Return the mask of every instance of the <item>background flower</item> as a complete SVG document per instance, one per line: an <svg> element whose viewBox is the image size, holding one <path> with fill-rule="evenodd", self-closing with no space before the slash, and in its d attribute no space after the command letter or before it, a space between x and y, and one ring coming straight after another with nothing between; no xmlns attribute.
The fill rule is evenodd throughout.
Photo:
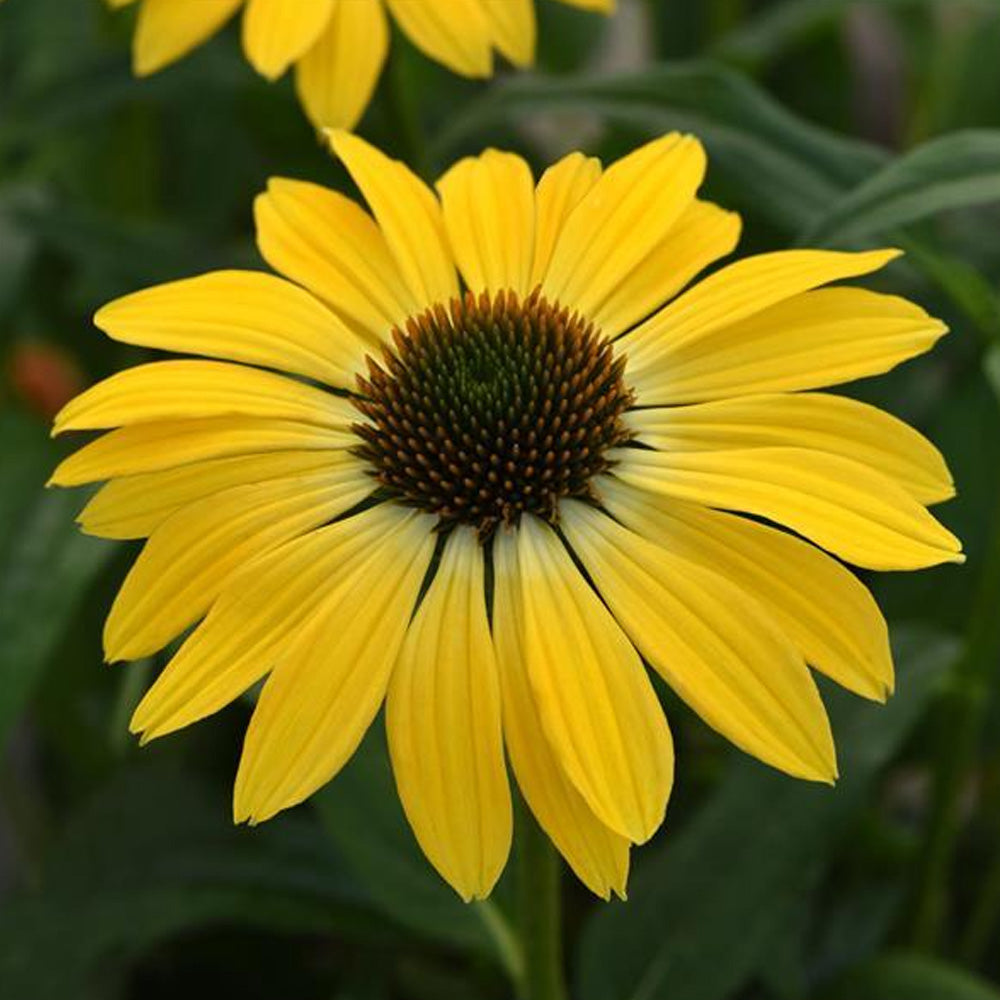
<svg viewBox="0 0 1000 1000"><path fill-rule="evenodd" d="M416 47L454 72L469 77L489 77L494 71L494 50L518 67L530 66L534 59L536 36L534 0L282 0L106 0L113 8L140 4L134 43L134 71L141 76L152 74L180 58L213 35L242 8L242 43L247 59L260 74L273 82L295 65L296 91L307 115L316 127L353 127L366 109L388 54L391 17ZM563 3L588 10L611 12L616 0L558 0Z"/></svg>

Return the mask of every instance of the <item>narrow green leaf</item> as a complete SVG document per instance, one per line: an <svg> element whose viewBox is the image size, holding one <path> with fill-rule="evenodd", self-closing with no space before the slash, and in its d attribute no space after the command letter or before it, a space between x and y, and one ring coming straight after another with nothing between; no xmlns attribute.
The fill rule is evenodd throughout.
<svg viewBox="0 0 1000 1000"><path fill-rule="evenodd" d="M987 379L997 395L998 401L1000 401L1000 345L990 350L987 354L984 360L984 369Z"/></svg>
<svg viewBox="0 0 1000 1000"><path fill-rule="evenodd" d="M829 1000L946 1000L1000 1000L1000 989L960 968L926 955L910 954L897 954L878 959L849 976L841 989L833 991Z"/></svg>
<svg viewBox="0 0 1000 1000"><path fill-rule="evenodd" d="M839 749L841 777L835 789L799 782L744 759L737 762L724 784L688 827L674 835L667 833L662 847L637 852L637 864L631 877L629 903L601 908L586 928L579 952L578 994L585 1000L665 1000L680 996L687 1000L718 1000L731 995L758 966L792 900L805 889L861 801L875 775L894 754L920 716L956 651L955 642L937 635L915 630L897 634L898 692L885 707L867 704L839 692L828 699Z"/></svg>
<svg viewBox="0 0 1000 1000"><path fill-rule="evenodd" d="M714 49L716 55L755 68L768 64L816 33L834 25L856 4L858 0L785 0L764 8L756 16L748 18L719 42ZM937 5L942 0L869 0L869 5L900 8ZM973 4L989 10L994 0L972 0Z"/></svg>
<svg viewBox="0 0 1000 1000"><path fill-rule="evenodd" d="M390 927L372 917L366 901L317 827L290 816L253 831L233 826L223 793L162 760L125 769L69 823L44 870L41 890L6 901L0 920L0 996L29 1000L58 1000L88 996L88 988L97 976L126 968L158 943L194 929L224 924L291 932L335 934L359 943L383 946L396 940Z"/></svg>
<svg viewBox="0 0 1000 1000"><path fill-rule="evenodd" d="M381 725L374 725L347 767L313 799L328 833L355 876L377 906L402 925L431 939L477 952L510 969L517 959L512 955L505 919L494 899L475 904L464 904L450 887L440 878L419 850L403 814L395 788Z"/></svg>
<svg viewBox="0 0 1000 1000"><path fill-rule="evenodd" d="M495 127L538 115L567 112L593 116L653 135L673 129L693 131L706 143L712 158L712 170L727 177L744 204L794 232L818 217L842 192L860 182L885 161L885 155L873 147L829 132L792 115L745 77L707 62L655 66L640 73L602 78L573 78L557 79L519 77L495 89L455 118L433 144L433 158L442 167L465 145L488 134Z"/></svg>
<svg viewBox="0 0 1000 1000"><path fill-rule="evenodd" d="M1000 131L979 130L953 133L931 141L895 159L836 203L801 239L807 245L842 245L878 234L884 234L951 209L965 208L1000 201Z"/></svg>
<svg viewBox="0 0 1000 1000"><path fill-rule="evenodd" d="M23 710L88 587L116 551L115 545L81 535L73 521L82 501L77 493L44 491L40 487L53 463L54 453L41 428L11 414L0 423L8 455L0 472L0 514L4 515L0 536L0 748L4 745L11 726Z"/></svg>

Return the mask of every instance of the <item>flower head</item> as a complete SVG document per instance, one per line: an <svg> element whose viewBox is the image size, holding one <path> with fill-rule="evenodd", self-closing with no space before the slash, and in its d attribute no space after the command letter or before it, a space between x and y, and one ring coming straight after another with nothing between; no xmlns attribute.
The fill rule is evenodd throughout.
<svg viewBox="0 0 1000 1000"><path fill-rule="evenodd" d="M179 59L211 37L243 7L242 42L247 59L260 74L273 82L294 66L298 96L307 115L316 127L354 127L369 103L387 54L390 34L389 14L417 49L462 76L483 78L492 76L495 50L519 68L533 62L536 37L534 0L276 0L106 0L113 8L139 4L133 59L136 75L150 75ZM559 0L568 5L606 13L612 11L616 0Z"/></svg>
<svg viewBox="0 0 1000 1000"><path fill-rule="evenodd" d="M343 131L331 140L371 209L314 184L274 179L255 205L260 250L281 277L250 271L217 272L139 292L102 308L95 322L116 340L214 360L165 360L127 370L86 391L59 414L55 430L109 430L58 467L55 484L107 481L80 516L84 531L113 538L149 538L112 608L104 639L109 660L145 657L192 629L136 711L132 728L149 740L207 716L266 678L247 733L235 789L235 818L257 823L311 795L348 760L383 703L393 767L405 812L429 860L465 898L487 895L505 863L512 830L507 760L533 813L582 880L598 894L624 893L630 843L644 842L661 824L674 775L671 736L643 659L712 726L748 752L797 777L830 782L837 774L832 736L810 667L866 697L884 699L894 683L886 626L869 592L835 556L865 568L901 570L961 560L959 543L926 510L954 492L943 458L916 432L877 408L813 389L883 372L931 347L945 328L908 300L833 283L875 272L896 254L799 250L748 257L692 284L698 273L735 249L738 217L697 198L706 160L697 140L668 134L610 166L572 153L535 180L522 158L493 150L455 164L431 191L404 166Z"/></svg>

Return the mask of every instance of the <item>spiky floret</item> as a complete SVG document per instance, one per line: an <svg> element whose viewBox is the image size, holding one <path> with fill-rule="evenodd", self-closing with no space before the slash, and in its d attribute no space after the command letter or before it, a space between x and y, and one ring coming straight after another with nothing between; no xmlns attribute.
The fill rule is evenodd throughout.
<svg viewBox="0 0 1000 1000"><path fill-rule="evenodd" d="M357 449L386 493L440 517L444 523L460 522L474 525L486 537L500 523L515 524L522 513L531 512L555 523L560 497L591 497L591 478L609 468L608 449L625 443L630 436L621 418L633 398L624 380L624 360L615 358L611 343L579 315L546 300L537 290L521 302L513 292L473 295L435 306L392 331L393 347L384 347L382 363L368 357L369 377L359 376L356 405L367 420L354 426L363 443Z"/></svg>

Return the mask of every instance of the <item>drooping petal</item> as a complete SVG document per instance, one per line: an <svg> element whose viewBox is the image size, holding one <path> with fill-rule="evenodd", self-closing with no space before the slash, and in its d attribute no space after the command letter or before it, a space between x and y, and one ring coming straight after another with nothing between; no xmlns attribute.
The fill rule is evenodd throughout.
<svg viewBox="0 0 1000 1000"><path fill-rule="evenodd" d="M171 420L125 427L109 432L72 454L56 468L47 485L74 486L122 476L128 476L185 466L195 462L230 456L302 450L329 451L351 447L358 440L351 431L296 422L244 417L219 417L195 420Z"/></svg>
<svg viewBox="0 0 1000 1000"><path fill-rule="evenodd" d="M246 735L234 795L235 821L260 822L306 798L331 778L351 756L380 707L434 549L433 521L423 515L415 516L397 506L399 524L372 543L370 557L345 572L334 594L320 606L311 624L284 651L262 691Z"/></svg>
<svg viewBox="0 0 1000 1000"><path fill-rule="evenodd" d="M667 453L634 448L617 450L615 474L633 485L682 500L760 516L790 528L847 561L866 568L887 570L923 568L946 562L963 562L960 542L895 482L873 469L837 455L786 447Z"/></svg>
<svg viewBox="0 0 1000 1000"><path fill-rule="evenodd" d="M248 0L243 20L243 47L248 60L260 74L273 81L282 76L292 63L304 55L319 39L333 12L335 0Z"/></svg>
<svg viewBox="0 0 1000 1000"><path fill-rule="evenodd" d="M402 324L418 307L403 279L384 236L370 216L347 196L315 184L272 177L265 193L257 197L254 207L258 247L263 257L274 269L313 292L337 314L376 341L382 341L393 326Z"/></svg>
<svg viewBox="0 0 1000 1000"><path fill-rule="evenodd" d="M93 322L111 338L124 343L253 364L300 375L335 386L353 386L353 375L363 364L365 343L317 299L289 282L259 271L221 271L152 287L117 299L99 310Z"/></svg>
<svg viewBox="0 0 1000 1000"><path fill-rule="evenodd" d="M140 703L129 726L133 732L141 733L144 742L182 728L224 707L267 674L298 634L309 628L319 611L341 587L352 585L367 572L376 571L381 565L378 554L383 538L397 534L401 545L408 539L419 550L433 526L429 519L385 503L292 540L253 560L231 578L206 618L188 638Z"/></svg>
<svg viewBox="0 0 1000 1000"><path fill-rule="evenodd" d="M111 480L98 491L80 514L78 520L85 533L113 539L134 539L147 537L179 508L232 487L305 474L338 464L348 465L360 462L348 450L330 452L316 451L285 451L214 459L189 465Z"/></svg>
<svg viewBox="0 0 1000 1000"><path fill-rule="evenodd" d="M391 159L358 137L343 131L336 131L330 134L333 149L343 162L364 196L381 228L390 250L413 297L424 307L447 302L459 293L454 262L449 248L440 205L432 191L402 162Z"/></svg>
<svg viewBox="0 0 1000 1000"><path fill-rule="evenodd" d="M242 4L244 0L143 0L139 10L133 45L133 68L136 75L144 76L154 73L187 54L218 31Z"/></svg>
<svg viewBox="0 0 1000 1000"><path fill-rule="evenodd" d="M694 277L710 264L731 252L737 244L741 229L741 217L708 202L694 201L656 247L622 280L592 317L595 324L606 337L614 338L644 318L683 289Z"/></svg>
<svg viewBox="0 0 1000 1000"><path fill-rule="evenodd" d="M396 784L407 818L425 854L446 881L467 901L488 896L504 866L510 847L512 828L511 804L503 751L499 681L487 616L482 549L472 528L461 527L449 535L437 572L408 630L389 684L386 707L386 728Z"/></svg>
<svg viewBox="0 0 1000 1000"><path fill-rule="evenodd" d="M492 72L492 57L490 23L483 9L481 0L386 0L393 17L412 42L428 56L458 74L471 77L489 77Z"/></svg>
<svg viewBox="0 0 1000 1000"><path fill-rule="evenodd" d="M112 607L103 633L107 660L137 659L160 649L205 614L233 574L252 559L290 539L314 529L358 503L371 491L370 480L357 465L346 465L297 477L232 488L182 508L168 519L150 537L123 584Z"/></svg>
<svg viewBox="0 0 1000 1000"><path fill-rule="evenodd" d="M819 393L750 395L689 406L641 409L630 412L625 420L641 442L663 452L724 450L774 446L803 448L842 456L873 468L891 478L922 504L937 503L955 495L951 476L941 453L917 431L880 409L848 398Z"/></svg>
<svg viewBox="0 0 1000 1000"><path fill-rule="evenodd" d="M597 487L603 503L614 517L640 535L677 556L711 570L759 600L810 665L856 693L881 701L893 689L893 667L887 626L871 594L847 568L818 549L792 535L742 517L659 496L633 488L612 476L602 478Z"/></svg>
<svg viewBox="0 0 1000 1000"><path fill-rule="evenodd" d="M597 895L607 900L613 892L624 898L629 865L629 844L626 838L612 831L598 819L563 770L545 734L527 669L520 575L515 537L508 531L496 536L493 551L495 572L494 587L493 632L501 683L504 737L517 782L534 816L579 878Z"/></svg>
<svg viewBox="0 0 1000 1000"><path fill-rule="evenodd" d="M773 306L825 284L870 273L881 268L900 254L895 249L856 253L816 250L791 250L759 255L740 260L710 275L620 340L619 349L628 356L631 380L643 397L650 392L655 398L644 399L648 404L658 403L668 374L665 357L680 345L699 341L720 330L761 313Z"/></svg>
<svg viewBox="0 0 1000 1000"><path fill-rule="evenodd" d="M604 13L612 13L616 8L617 0L559 0L559 2L586 10Z"/></svg>
<svg viewBox="0 0 1000 1000"><path fill-rule="evenodd" d="M611 165L572 211L561 230L542 287L547 297L567 305L589 317L595 315L622 281L652 252L693 201L706 169L706 154L697 139L672 133L644 146Z"/></svg>
<svg viewBox="0 0 1000 1000"><path fill-rule="evenodd" d="M355 420L358 413L347 400L288 378L245 366L213 361L179 360L155 362L124 370L102 381L69 402L54 419L53 434L75 430L100 429L164 421L239 416L294 421L347 430Z"/></svg>
<svg viewBox="0 0 1000 1000"><path fill-rule="evenodd" d="M534 60L537 29L534 5L534 0L483 0L483 9L488 19L494 44L509 61L520 68L531 65Z"/></svg>
<svg viewBox="0 0 1000 1000"><path fill-rule="evenodd" d="M733 583L646 540L593 508L572 500L563 504L562 529L614 614L647 659L687 703L711 725L743 749L796 776L827 782L836 776L835 751L826 712L805 662L760 604Z"/></svg>
<svg viewBox="0 0 1000 1000"><path fill-rule="evenodd" d="M631 357L628 377L645 405L707 401L737 395L819 388L882 373L930 349L948 329L918 306L902 298L851 287L833 287L804 292L739 321L692 337L676 340L664 335L645 368Z"/></svg>
<svg viewBox="0 0 1000 1000"><path fill-rule="evenodd" d="M455 259L467 286L475 293L487 291L493 294L512 289L522 298L532 290L529 283L535 232L535 193L531 169L520 156L488 149L480 157L462 159L438 180L445 224Z"/></svg>
<svg viewBox="0 0 1000 1000"><path fill-rule="evenodd" d="M370 101L387 55L389 44L389 24L381 2L360 3L355 0L336 0L328 23L319 39L296 64L296 88L301 102L311 122L318 128L353 128L360 119Z"/></svg>
<svg viewBox="0 0 1000 1000"><path fill-rule="evenodd" d="M544 731L566 774L601 821L635 843L647 840L662 822L673 779L673 750L669 729L649 679L633 646L588 584L553 531L533 516L524 516L517 532L525 658Z"/></svg>
<svg viewBox="0 0 1000 1000"><path fill-rule="evenodd" d="M535 240L531 276L528 284L533 288L543 282L548 272L554 250L566 220L584 197L594 186L602 175L602 168L599 160L573 152L545 170L537 186L535 198Z"/></svg>

